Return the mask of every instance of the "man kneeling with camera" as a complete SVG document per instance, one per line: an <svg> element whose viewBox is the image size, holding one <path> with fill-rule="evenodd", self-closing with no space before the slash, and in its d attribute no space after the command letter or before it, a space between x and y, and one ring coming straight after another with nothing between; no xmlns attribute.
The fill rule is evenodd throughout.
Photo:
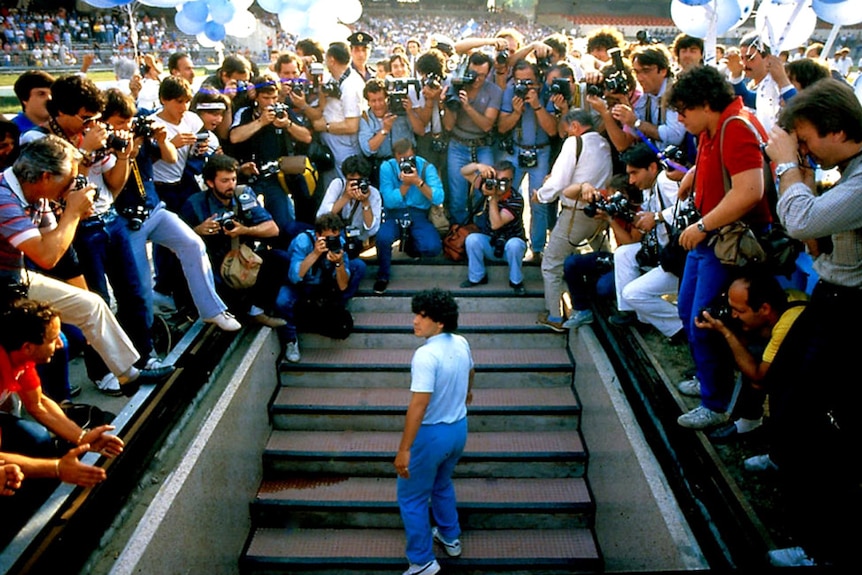
<svg viewBox="0 0 862 575"><path fill-rule="evenodd" d="M526 250L525 232L522 220L524 201L519 191L512 187L516 167L510 161L502 161L494 167L477 163L466 164L460 172L472 185L468 209L479 231L468 235L465 242L465 249L468 259L468 279L461 284L461 288L468 288L488 283L484 260L488 259L509 262L509 284L517 295L526 295L523 280L522 263Z"/></svg>
<svg viewBox="0 0 862 575"><path fill-rule="evenodd" d="M284 359L292 364L301 360L297 337L297 326L340 340L348 337L353 326L353 320L346 308L348 301L356 292L366 269L365 263L358 259L350 259L345 250L342 236L343 222L339 214L325 213L315 220L314 231L306 231L295 237L289 246L289 283L281 287L274 303L278 314L286 320L287 324L280 333L285 341Z"/></svg>

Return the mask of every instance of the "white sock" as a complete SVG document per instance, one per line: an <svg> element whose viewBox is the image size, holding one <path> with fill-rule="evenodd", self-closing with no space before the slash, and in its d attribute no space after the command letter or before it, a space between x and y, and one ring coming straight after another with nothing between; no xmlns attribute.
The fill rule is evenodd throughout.
<svg viewBox="0 0 862 575"><path fill-rule="evenodd" d="M140 375L140 370L133 366L118 376L118 380L121 385L131 382L138 378Z"/></svg>
<svg viewBox="0 0 862 575"><path fill-rule="evenodd" d="M249 316L252 317L263 314L264 310L263 309L258 307L259 306L252 305L249 310L248 313Z"/></svg>
<svg viewBox="0 0 862 575"><path fill-rule="evenodd" d="M737 432L741 434L749 432L754 430L761 426L762 422L762 418L754 419L739 418L735 422Z"/></svg>

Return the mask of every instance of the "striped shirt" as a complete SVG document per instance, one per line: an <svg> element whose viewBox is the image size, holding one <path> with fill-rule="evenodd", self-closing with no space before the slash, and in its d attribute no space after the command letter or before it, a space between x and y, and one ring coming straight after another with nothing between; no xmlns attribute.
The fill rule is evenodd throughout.
<svg viewBox="0 0 862 575"><path fill-rule="evenodd" d="M17 281L24 266L23 255L20 245L44 232L52 231L57 225L56 217L48 201L42 198L32 205L25 198L21 186L11 168L7 168L2 174L0 182L0 280L4 281L8 280Z"/></svg>

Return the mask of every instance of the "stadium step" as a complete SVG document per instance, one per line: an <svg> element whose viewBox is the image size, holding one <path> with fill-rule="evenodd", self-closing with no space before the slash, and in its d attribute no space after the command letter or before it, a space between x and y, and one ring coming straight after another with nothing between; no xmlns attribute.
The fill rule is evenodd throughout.
<svg viewBox="0 0 862 575"><path fill-rule="evenodd" d="M423 342L412 334L411 297L424 288L439 287L452 291L460 305L459 330L470 342L476 370L473 401L468 410L469 440L454 473L464 554L454 561L437 550L444 572L483 573L548 573L601 572L603 565L594 530L595 508L587 477L588 453L580 431L581 406L572 385L574 365L565 334L554 333L535 321L544 304L539 266L525 266L526 296L516 296L509 287L505 266L489 266L489 284L472 288L457 287L466 278L466 265L435 261L418 263L396 258L389 288L382 296L372 291L376 271L372 262L350 307L356 325L348 339L335 341L315 334L300 334L301 362L279 364L280 388L275 391L268 413L274 427L263 453L263 481L251 507L252 529L239 565L243 573L400 573L406 568L404 532L397 503L393 462L410 397L410 363L415 350Z"/></svg>

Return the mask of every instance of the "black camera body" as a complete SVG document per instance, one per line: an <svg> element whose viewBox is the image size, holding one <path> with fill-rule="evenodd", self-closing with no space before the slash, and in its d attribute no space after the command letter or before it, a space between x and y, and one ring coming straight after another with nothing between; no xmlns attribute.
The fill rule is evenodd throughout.
<svg viewBox="0 0 862 575"><path fill-rule="evenodd" d="M259 174L248 176L248 183L253 184L261 180L265 180L276 175L280 172L280 166L278 160L272 160L260 166L258 170Z"/></svg>
<svg viewBox="0 0 862 575"><path fill-rule="evenodd" d="M251 83L247 81L241 80L236 80L236 94L240 94L248 92L252 87Z"/></svg>
<svg viewBox="0 0 862 575"><path fill-rule="evenodd" d="M713 319L718 320L727 325L730 322L734 320L732 308L726 302L726 295L723 294L725 301L719 304L717 299L713 304L704 307L699 311L698 318L702 321L706 321L704 314L704 312L708 313Z"/></svg>
<svg viewBox="0 0 862 575"><path fill-rule="evenodd" d="M586 89L586 94L589 96L604 97L604 91L603 84L587 84Z"/></svg>
<svg viewBox="0 0 862 575"><path fill-rule="evenodd" d="M410 213L405 211L401 216L396 218L395 221L399 228L399 238L400 242L399 251L404 252L409 240L409 230L413 223Z"/></svg>
<svg viewBox="0 0 862 575"><path fill-rule="evenodd" d="M357 186L359 190L362 194L369 194L370 184L369 180L365 178L362 178L358 180Z"/></svg>
<svg viewBox="0 0 862 575"><path fill-rule="evenodd" d="M218 224L221 230L225 230L230 231L236 227L236 223L235 219L236 215L233 211L227 211L213 219L214 223Z"/></svg>
<svg viewBox="0 0 862 575"><path fill-rule="evenodd" d="M144 222L150 214L150 210L143 205L135 205L120 209L120 214L127 219L127 225L131 231L135 231L140 230Z"/></svg>
<svg viewBox="0 0 862 575"><path fill-rule="evenodd" d="M482 186L484 190L489 191L505 192L508 188L510 184L510 180L503 178L498 179L496 178L485 178L483 181Z"/></svg>
<svg viewBox="0 0 862 575"><path fill-rule="evenodd" d="M498 65L502 65L507 64L510 56L509 49L504 49L497 52L495 56L495 63Z"/></svg>
<svg viewBox="0 0 862 575"><path fill-rule="evenodd" d="M636 212L632 209L628 199L621 192L616 192L607 198L601 197L597 200L592 201L584 207L584 214L590 217L595 217L600 209L612 217L619 218L627 222L633 222Z"/></svg>
<svg viewBox="0 0 862 575"><path fill-rule="evenodd" d="M76 191L84 189L89 183L88 179L84 174L79 174L75 176L73 183L72 190Z"/></svg>
<svg viewBox="0 0 862 575"><path fill-rule="evenodd" d="M685 166L687 159L685 151L675 145L670 144L661 151L659 155L659 160L662 166L666 169L675 169L669 165L669 161L681 166Z"/></svg>
<svg viewBox="0 0 862 575"><path fill-rule="evenodd" d="M442 87L443 78L439 75L435 73L428 73L423 81L423 85L435 90Z"/></svg>
<svg viewBox="0 0 862 575"><path fill-rule="evenodd" d="M343 248L340 235L336 235L334 236L326 236L324 237L326 248L330 252L337 253L341 252Z"/></svg>
<svg viewBox="0 0 862 575"><path fill-rule="evenodd" d="M357 258L362 251L363 245L361 238L361 232L359 228L354 226L347 226L345 229L345 237L346 239L344 248L349 258Z"/></svg>
<svg viewBox="0 0 862 575"><path fill-rule="evenodd" d="M146 116L136 116L132 123L132 132L135 137L149 138L153 136L154 129L153 131L154 122L153 118Z"/></svg>
<svg viewBox="0 0 862 575"><path fill-rule="evenodd" d="M404 101L408 96L409 89L412 85L417 94L421 87L419 81L414 79L395 79L393 80L387 80L386 85L388 96L388 111L393 114L398 115L405 116L407 112L403 104Z"/></svg>
<svg viewBox="0 0 862 575"><path fill-rule="evenodd" d="M701 216L698 210L690 200L685 202L681 202L681 208L676 213L674 219L674 227L678 230L682 230L693 224L701 219Z"/></svg>
<svg viewBox="0 0 862 575"><path fill-rule="evenodd" d="M105 146L105 150L112 150L116 152L122 152L126 150L130 142L126 139L119 136L111 129L108 129Z"/></svg>
<svg viewBox="0 0 862 575"><path fill-rule="evenodd" d="M462 77L452 78L449 89L444 98L444 104L450 111L458 111L461 107L459 92L463 89L468 88L474 84L477 78L476 72L472 70L467 70Z"/></svg>
<svg viewBox="0 0 862 575"><path fill-rule="evenodd" d="M554 78L548 88L550 96L561 94L566 102L570 102L572 98L571 82L566 78Z"/></svg>
<svg viewBox="0 0 862 575"><path fill-rule="evenodd" d="M630 87L629 80L626 74L621 50L618 48L612 48L607 51L611 57L615 71L604 78L603 83L604 91L614 94L627 95L630 91Z"/></svg>
<svg viewBox="0 0 862 575"><path fill-rule="evenodd" d="M504 254L505 250L505 246L507 242L507 238L503 236L498 234L491 235L491 240L490 242L493 249L493 253L494 257L498 258L502 258Z"/></svg>
<svg viewBox="0 0 862 575"><path fill-rule="evenodd" d="M536 150L530 149L523 149L519 151L517 159L519 167L529 169L537 167L539 162Z"/></svg>
<svg viewBox="0 0 862 575"><path fill-rule="evenodd" d="M415 158L403 158L399 163L399 169L402 174L411 174L416 172L417 166Z"/></svg>
<svg viewBox="0 0 862 575"><path fill-rule="evenodd" d="M514 96L525 100L529 92L533 87L533 82L530 80L516 80L513 86Z"/></svg>
<svg viewBox="0 0 862 575"><path fill-rule="evenodd" d="M327 97L338 99L340 99L342 95L341 87L338 81L334 79L330 79L322 84L321 84L320 88L323 94Z"/></svg>
<svg viewBox="0 0 862 575"><path fill-rule="evenodd" d="M285 103L277 102L268 108L273 111L277 119L282 119L286 117L288 112L288 107Z"/></svg>

